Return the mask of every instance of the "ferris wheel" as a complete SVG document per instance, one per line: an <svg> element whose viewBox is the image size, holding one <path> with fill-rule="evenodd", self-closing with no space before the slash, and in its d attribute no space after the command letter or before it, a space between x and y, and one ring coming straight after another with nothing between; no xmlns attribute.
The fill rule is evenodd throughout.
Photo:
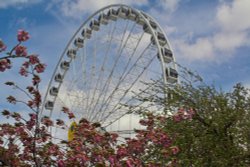
<svg viewBox="0 0 250 167"><path fill-rule="evenodd" d="M70 40L58 62L48 86L40 116L49 116L52 120L58 118L67 121L66 116L62 114L61 107L68 107L76 116L75 120L76 122L83 118L87 119L92 122L100 122L107 131L127 132L132 130L138 126L138 116L134 115L128 110L127 106L136 105L140 106L146 104L139 104L136 100L136 95L148 88L143 84L155 80L161 80L167 84L175 84L178 80L178 75L172 50L168 40L161 27L152 17L140 10L124 5L118 4L105 7L99 10L92 15L83 23ZM57 138L65 139L67 132L61 129L53 128L51 133Z"/></svg>

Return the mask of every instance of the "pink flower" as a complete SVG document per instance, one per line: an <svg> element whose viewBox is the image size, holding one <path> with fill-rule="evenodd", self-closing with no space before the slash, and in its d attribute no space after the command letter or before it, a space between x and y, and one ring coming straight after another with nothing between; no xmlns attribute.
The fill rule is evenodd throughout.
<svg viewBox="0 0 250 167"><path fill-rule="evenodd" d="M15 48L15 52L17 56L26 57L27 55L27 48L24 46L18 46Z"/></svg>
<svg viewBox="0 0 250 167"><path fill-rule="evenodd" d="M4 51L7 47L6 46L0 38L0 52Z"/></svg>
<svg viewBox="0 0 250 167"><path fill-rule="evenodd" d="M59 160L57 163L58 167L65 167L65 165L63 161L64 160Z"/></svg>
<svg viewBox="0 0 250 167"><path fill-rule="evenodd" d="M187 118L192 119L195 114L195 112L192 108L188 110L187 109L187 113L189 117Z"/></svg>
<svg viewBox="0 0 250 167"><path fill-rule="evenodd" d="M30 37L29 33L23 30L19 30L17 36L18 41L21 42L27 41Z"/></svg>
<svg viewBox="0 0 250 167"><path fill-rule="evenodd" d="M175 154L179 153L180 149L176 146L172 146L174 147L171 147L172 154L177 155Z"/></svg>
<svg viewBox="0 0 250 167"><path fill-rule="evenodd" d="M127 151L126 148L120 147L119 149L118 147L117 154L119 157L123 157L127 155Z"/></svg>
<svg viewBox="0 0 250 167"><path fill-rule="evenodd" d="M174 115L173 118L174 122L180 122L182 120L182 116L178 114L176 115Z"/></svg>
<svg viewBox="0 0 250 167"><path fill-rule="evenodd" d="M34 75L33 79L32 77L32 82L34 86L40 83L41 81L40 77L38 75Z"/></svg>
<svg viewBox="0 0 250 167"><path fill-rule="evenodd" d="M33 113L30 113L29 115L32 120L35 120L37 115Z"/></svg>
<svg viewBox="0 0 250 167"><path fill-rule="evenodd" d="M29 68L29 64L30 65L28 61L25 61L22 65L23 67L28 68Z"/></svg>
<svg viewBox="0 0 250 167"><path fill-rule="evenodd" d="M68 115L69 119L75 118L74 114L71 112L69 112Z"/></svg>
<svg viewBox="0 0 250 167"><path fill-rule="evenodd" d="M115 160L114 156L110 156L108 159L111 165L113 166L115 164Z"/></svg>
<svg viewBox="0 0 250 167"><path fill-rule="evenodd" d="M63 120L59 119L58 120L57 118L56 123L58 126L63 126L65 124Z"/></svg>
<svg viewBox="0 0 250 167"><path fill-rule="evenodd" d="M127 162L126 163L128 167L133 167L132 161L129 159L125 161Z"/></svg>
<svg viewBox="0 0 250 167"><path fill-rule="evenodd" d="M27 105L32 108L36 106L35 105L34 102L30 100L31 101L28 101Z"/></svg>
<svg viewBox="0 0 250 167"><path fill-rule="evenodd" d="M33 65L40 62L40 61L37 55L31 55L27 58L29 58L29 62Z"/></svg>
<svg viewBox="0 0 250 167"><path fill-rule="evenodd" d="M19 71L19 73L22 77L23 76L27 77L28 75L28 73L26 69L22 67L21 67Z"/></svg>
<svg viewBox="0 0 250 167"><path fill-rule="evenodd" d="M16 104L16 98L12 96L8 96L10 97L7 97L7 101L12 104Z"/></svg>
<svg viewBox="0 0 250 167"><path fill-rule="evenodd" d="M49 117L44 117L43 119L42 117L42 122L46 127L53 126L53 121L48 118Z"/></svg>
<svg viewBox="0 0 250 167"><path fill-rule="evenodd" d="M46 65L44 64L37 64L34 69L38 72L36 73L40 73L44 72Z"/></svg>
<svg viewBox="0 0 250 167"><path fill-rule="evenodd" d="M101 135L96 134L94 137L94 141L97 143L101 142L102 140L102 139Z"/></svg>
<svg viewBox="0 0 250 167"><path fill-rule="evenodd" d="M114 133L109 134L111 135L111 141L116 142L118 137L118 134Z"/></svg>
<svg viewBox="0 0 250 167"><path fill-rule="evenodd" d="M9 59L3 59L1 60L0 61L0 71L3 72L7 69L10 69L11 68L11 64Z"/></svg>

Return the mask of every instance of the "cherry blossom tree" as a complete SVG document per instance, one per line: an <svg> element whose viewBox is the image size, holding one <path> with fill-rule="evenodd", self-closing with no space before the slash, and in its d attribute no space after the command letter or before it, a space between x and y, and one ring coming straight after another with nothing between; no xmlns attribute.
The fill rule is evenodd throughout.
<svg viewBox="0 0 250 167"><path fill-rule="evenodd" d="M23 114L5 109L2 110L2 114L8 121L0 124L0 160L4 165L13 166L33 166L37 167L44 166L56 166L60 167L73 166L114 166L112 167L126 166L130 167L137 166L159 167L166 166L177 166L177 161L176 156L180 150L178 147L173 145L174 137L169 135L161 126L167 119L164 115L152 113L145 113L144 118L139 122L147 128L143 130L136 130L136 136L133 138L127 138L123 141L119 141L118 135L104 130L99 123L90 122L83 117L75 128L74 136L72 141L63 140L61 143L53 143L52 136L48 129L54 126L58 126L62 128L66 128L66 124L63 120L57 119L55 123L48 117L39 118L38 116L41 110L42 100L41 94L39 88L41 81L40 74L45 71L46 65L40 61L39 56L35 54L30 54L26 46L24 46L24 42L30 39L29 33L23 30L19 30L17 36L17 44L8 52L6 52L7 47L1 39L0 42L0 72L5 72L12 68L14 59L22 59L23 62L19 70L19 75L25 79L30 81L29 85L23 88L14 81L7 81L5 84L24 94L27 98L20 98L13 96L7 96L7 102L13 105L23 105L27 107L28 115ZM73 112L64 106L61 111L71 119L75 118ZM178 120L182 118L180 115ZM9 120L12 119L13 124Z"/></svg>

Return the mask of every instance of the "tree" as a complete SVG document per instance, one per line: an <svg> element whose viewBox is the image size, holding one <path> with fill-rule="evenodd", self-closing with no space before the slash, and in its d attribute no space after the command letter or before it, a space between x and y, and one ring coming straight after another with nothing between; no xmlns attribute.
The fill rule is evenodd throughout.
<svg viewBox="0 0 250 167"><path fill-rule="evenodd" d="M149 92L146 98L148 100L156 102L165 107L165 114L170 116L162 125L162 128L171 136L175 136L174 144L178 145L180 148L180 153L176 156L181 166L197 166L218 167L239 166L241 167L250 165L250 90L237 83L231 92L218 91L214 86L208 86L202 82L194 82L189 80L183 80L182 83L175 86L165 86L159 82L153 92L168 93L170 98L165 99L163 96L157 96L151 97L152 92ZM188 71L184 76L187 78L200 79ZM145 97L144 98L140 100L145 100Z"/></svg>
<svg viewBox="0 0 250 167"><path fill-rule="evenodd" d="M63 140L61 144L51 142L52 136L48 129L53 126L59 126L64 129L66 126L63 120L58 119L54 122L47 117L39 118L38 116L41 111L42 98L40 93L39 86L41 81L40 74L44 72L46 65L40 61L38 55L34 54L29 54L27 48L22 44L30 38L29 33L21 29L17 35L18 44L5 54L6 46L2 40L0 40L0 53L4 55L0 57L0 73L12 68L12 62L16 59L23 59L24 61L19 70L19 74L27 80L31 80L31 84L23 88L13 81L8 81L4 84L14 88L24 94L26 98L19 99L14 96L8 96L7 100L10 104L17 105L21 104L27 107L27 115L5 109L2 110L2 114L8 121L11 117L15 123L6 122L0 124L0 161L3 165L12 166L22 166L26 167L33 166L37 167L46 166L56 166L60 167L71 166L108 166L119 167L126 166L130 167L135 166L146 166L150 167L175 166L177 163L176 156L179 151L178 147L173 144L174 140L161 126L164 117L160 115L156 115L152 113L145 113L145 119L141 120L140 124L145 125L146 129L136 131L136 137L132 139L126 139L123 144L118 143L117 139L118 135L109 132L103 131L99 123L93 123L83 118L76 127L75 135L71 141ZM62 112L66 114L70 120L75 117L70 109L63 107Z"/></svg>

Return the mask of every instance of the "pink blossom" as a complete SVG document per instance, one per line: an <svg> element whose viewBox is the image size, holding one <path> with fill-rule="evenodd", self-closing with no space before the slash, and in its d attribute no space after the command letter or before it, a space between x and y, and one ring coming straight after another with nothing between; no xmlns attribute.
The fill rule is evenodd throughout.
<svg viewBox="0 0 250 167"><path fill-rule="evenodd" d="M56 123L58 126L63 126L65 124L63 120L59 119L58 120L57 118Z"/></svg>
<svg viewBox="0 0 250 167"><path fill-rule="evenodd" d="M63 160L59 160L57 163L57 166L60 167L65 167L65 162L64 164Z"/></svg>
<svg viewBox="0 0 250 167"><path fill-rule="evenodd" d="M115 162L115 160L114 156L110 156L108 159L111 165L113 166Z"/></svg>
<svg viewBox="0 0 250 167"><path fill-rule="evenodd" d="M26 77L28 76L28 73L26 69L22 67L21 67L19 71L19 74Z"/></svg>
<svg viewBox="0 0 250 167"><path fill-rule="evenodd" d="M7 100L9 103L16 104L16 98L12 96L8 96L10 97L7 97Z"/></svg>
<svg viewBox="0 0 250 167"><path fill-rule="evenodd" d="M21 42L27 41L30 37L29 33L23 30L19 30L17 36L18 41Z"/></svg>
<svg viewBox="0 0 250 167"><path fill-rule="evenodd" d="M34 102L30 100L31 101L28 101L27 105L32 108L35 107Z"/></svg>
<svg viewBox="0 0 250 167"><path fill-rule="evenodd" d="M101 135L96 134L94 137L94 141L97 143L101 142L102 140L102 139Z"/></svg>
<svg viewBox="0 0 250 167"><path fill-rule="evenodd" d="M3 72L7 69L10 69L11 67L10 60L8 59L3 59L1 60L0 61L0 71Z"/></svg>
<svg viewBox="0 0 250 167"><path fill-rule="evenodd" d="M44 117L43 119L42 117L42 122L46 127L53 126L53 121L48 118L49 117Z"/></svg>
<svg viewBox="0 0 250 167"><path fill-rule="evenodd" d="M189 119L192 119L195 114L195 112L192 108L188 110L187 111L188 116L189 114Z"/></svg>
<svg viewBox="0 0 250 167"><path fill-rule="evenodd" d="M34 69L35 69L37 73L41 73L44 72L46 65L44 64L37 64Z"/></svg>
<svg viewBox="0 0 250 167"><path fill-rule="evenodd" d="M28 61L25 62L21 65L26 68L28 68L30 64L29 63Z"/></svg>
<svg viewBox="0 0 250 167"><path fill-rule="evenodd" d="M38 75L34 75L32 79L32 80L33 85L36 85L40 83L41 81L40 77Z"/></svg>
<svg viewBox="0 0 250 167"><path fill-rule="evenodd" d="M41 104L41 95L39 91L33 91L34 97L35 97L34 102L37 107Z"/></svg>
<svg viewBox="0 0 250 167"><path fill-rule="evenodd" d="M180 149L176 146L172 146L174 147L171 147L172 154L177 155L175 154L179 153Z"/></svg>
<svg viewBox="0 0 250 167"><path fill-rule="evenodd" d="M27 58L29 58L29 62L33 65L39 63L40 61L37 55L31 55Z"/></svg>
<svg viewBox="0 0 250 167"><path fill-rule="evenodd" d="M27 86L27 88L26 89L30 92L28 93L33 93L34 91L34 87L32 86Z"/></svg>
<svg viewBox="0 0 250 167"><path fill-rule="evenodd" d="M174 122L180 122L182 120L182 116L178 114L174 115L173 118Z"/></svg>
<svg viewBox="0 0 250 167"><path fill-rule="evenodd" d="M68 115L69 119L75 118L74 114L71 112L69 112Z"/></svg>
<svg viewBox="0 0 250 167"><path fill-rule="evenodd" d="M6 46L0 38L0 52L4 51L7 47Z"/></svg>
<svg viewBox="0 0 250 167"><path fill-rule="evenodd" d="M37 115L33 113L31 113L28 115L32 118L31 119L35 120Z"/></svg>
<svg viewBox="0 0 250 167"><path fill-rule="evenodd" d="M3 140L0 139L0 145L2 145L4 143Z"/></svg>
<svg viewBox="0 0 250 167"><path fill-rule="evenodd" d="M133 165L130 159L129 159L125 161L127 162L126 163L128 167L133 167Z"/></svg>
<svg viewBox="0 0 250 167"><path fill-rule="evenodd" d="M16 128L16 133L18 134L22 134L24 132L24 128L23 127L20 127Z"/></svg>
<svg viewBox="0 0 250 167"><path fill-rule="evenodd" d="M22 57L26 57L27 55L27 48L24 46L20 46L20 45L16 47L15 50L16 55Z"/></svg>
<svg viewBox="0 0 250 167"><path fill-rule="evenodd" d="M114 142L116 142L118 137L118 134L115 133L111 133L111 140Z"/></svg>
<svg viewBox="0 0 250 167"><path fill-rule="evenodd" d="M118 147L117 154L119 157L123 157L127 155L127 151L126 148L120 147L119 149Z"/></svg>

